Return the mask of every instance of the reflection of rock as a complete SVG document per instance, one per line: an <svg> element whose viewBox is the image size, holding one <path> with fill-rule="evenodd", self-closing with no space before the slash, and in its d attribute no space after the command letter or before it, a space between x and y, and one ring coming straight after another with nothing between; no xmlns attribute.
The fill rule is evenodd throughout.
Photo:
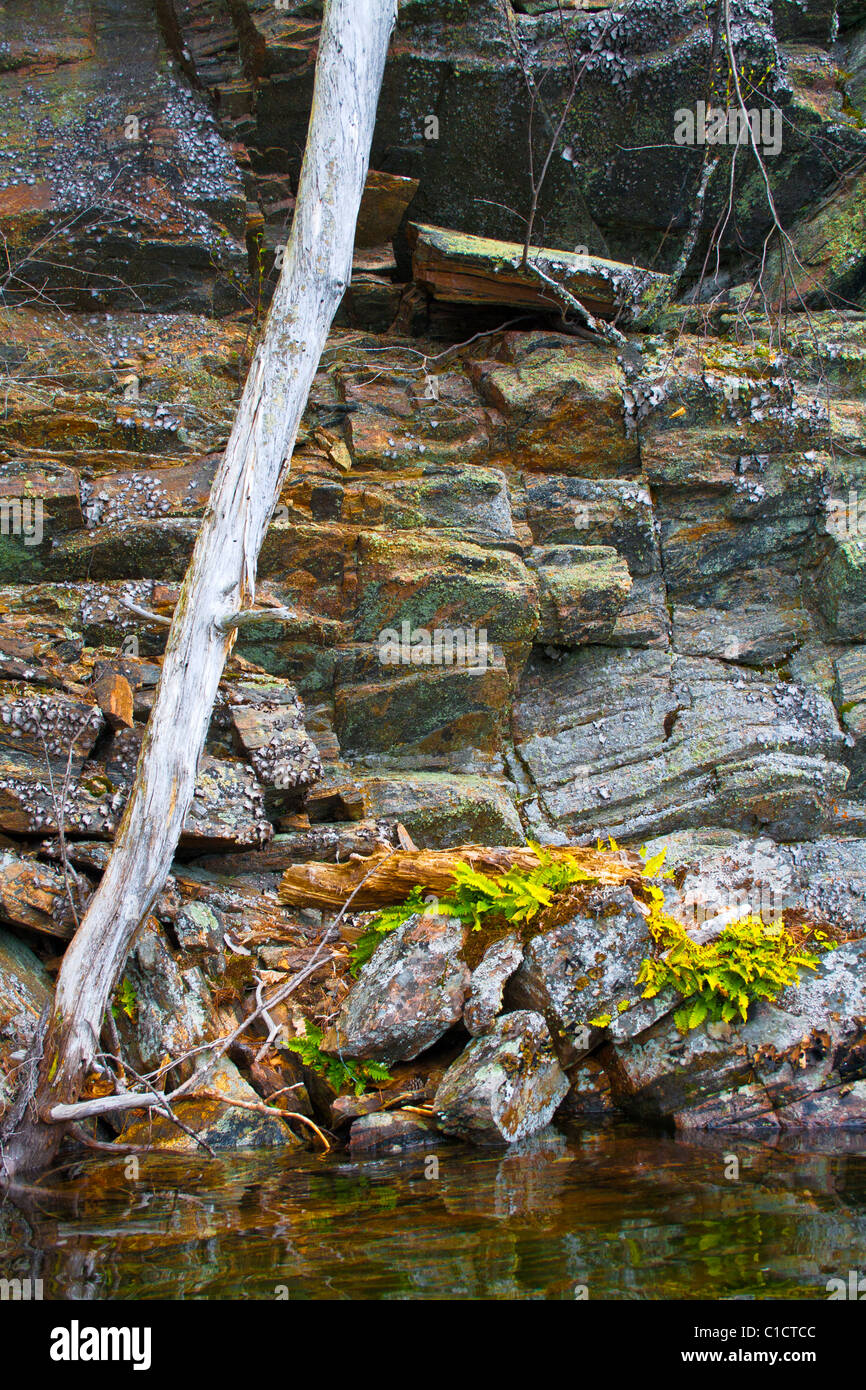
<svg viewBox="0 0 866 1390"><path fill-rule="evenodd" d="M500 1017L487 1034L475 1039L444 1075L434 1099L436 1122L445 1132L480 1143L511 1142L530 1136L546 1126L566 1092L568 1083L558 1064L547 1027L541 1015L527 1011L518 1011Z"/></svg>
<svg viewBox="0 0 866 1390"><path fill-rule="evenodd" d="M435 1146L442 1142L433 1127L418 1116L387 1112L379 1112L360 1117L353 1122L349 1136L349 1151L352 1158L393 1156L408 1150Z"/></svg>
<svg viewBox="0 0 866 1390"><path fill-rule="evenodd" d="M556 1226L561 1219L562 1199L570 1167L571 1150L567 1139L550 1125L542 1130L509 1146L491 1175L489 1155L480 1159L454 1154L441 1163L437 1188L450 1215L462 1219L480 1217L503 1222L528 1219L538 1226ZM484 1165L476 1170L475 1163Z"/></svg>

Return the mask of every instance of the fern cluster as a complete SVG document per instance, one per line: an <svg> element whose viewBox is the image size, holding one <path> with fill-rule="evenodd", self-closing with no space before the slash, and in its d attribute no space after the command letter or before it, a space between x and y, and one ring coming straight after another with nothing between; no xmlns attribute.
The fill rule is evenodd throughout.
<svg viewBox="0 0 866 1390"><path fill-rule="evenodd" d="M402 905L381 909L352 949L352 968L355 975L370 958L384 934L393 930L417 912L437 912L464 921L474 930L480 930L488 913L517 926L528 922L553 901L557 893L577 882L597 882L596 878L568 859L554 858L539 845L531 844L539 860L538 866L529 870L513 867L502 875L490 876L461 863L456 863L452 871L456 887L444 897L432 900L428 891L416 886Z"/></svg>
<svg viewBox="0 0 866 1390"><path fill-rule="evenodd" d="M750 1005L759 1000L776 1001L784 988L799 983L799 969L817 969L819 957L796 942L781 918L769 925L757 916L748 916L725 927L718 937L701 945L693 940L682 925L662 910L660 889L651 890L653 899L649 922L652 935L662 951L658 957L643 960L636 981L645 984L643 998L651 998L669 986L685 999L673 1017L680 1032L687 1032L706 1021L732 1022L738 1015L746 1022ZM828 935L816 928L810 937L818 951L836 949Z"/></svg>
<svg viewBox="0 0 866 1390"><path fill-rule="evenodd" d="M133 987L127 976L124 976L119 986L117 987L111 1007L113 1017L117 1020L123 1015L131 1020L135 1020L138 1004L137 997Z"/></svg>
<svg viewBox="0 0 866 1390"><path fill-rule="evenodd" d="M347 1062L343 1059L326 1055L321 1049L323 1034L317 1026L305 1019L305 1034L288 1040L282 1045L288 1050L298 1055L304 1065L324 1076L338 1094L352 1088L357 1096L361 1096L369 1084L386 1083L393 1079L383 1063L369 1060Z"/></svg>
<svg viewBox="0 0 866 1390"><path fill-rule="evenodd" d="M352 974L356 976L373 954L380 942L382 935L394 930L415 913L423 913L431 909L422 896L423 890L415 886L403 904L382 908L369 923L364 933L355 943L351 952Z"/></svg>
<svg viewBox="0 0 866 1390"><path fill-rule="evenodd" d="M651 998L670 986L684 1001L673 1017L683 1033L707 1021L747 1020L749 1006L757 1000L775 1001L787 986L798 984L800 969L817 969L820 951L836 949L827 933L813 927L807 945L797 942L782 919L768 925L760 917L748 916L725 927L716 939L700 945L692 939L684 926L664 911L664 894L656 879L673 877L670 871L663 871L665 849L650 858L643 849L642 888L637 892L649 906L649 927L659 953L643 961L635 983L644 985L643 998ZM474 930L481 929L488 914L518 926L531 921L556 895L576 882L598 882L595 877L567 858L554 858L540 846L532 844L540 864L529 871L515 867L494 878L461 863L453 868L455 887L448 895L432 901L421 887L416 887L403 904L378 911L352 950L354 974L371 958L383 935L395 929L415 913L435 911L460 919ZM608 1015L590 1021L595 1026L608 1026ZM613 853L619 846L611 839L608 846ZM630 1006L626 1001L618 1006L622 1012Z"/></svg>

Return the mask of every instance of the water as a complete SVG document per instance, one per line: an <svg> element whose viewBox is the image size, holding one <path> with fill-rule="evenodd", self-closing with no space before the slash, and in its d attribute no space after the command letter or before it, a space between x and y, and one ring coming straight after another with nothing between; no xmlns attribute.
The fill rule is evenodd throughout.
<svg viewBox="0 0 866 1390"><path fill-rule="evenodd" d="M42 1278L45 1299L111 1298L386 1299L484 1298L767 1299L827 1299L826 1280L866 1271L866 1159L863 1138L759 1143L736 1139L674 1138L621 1124L611 1128L547 1133L506 1152L449 1146L392 1159L351 1164L344 1156L264 1152L212 1161L152 1155L141 1159L137 1181L124 1159L88 1161L42 1180L20 1205L0 1207L0 1276Z"/></svg>

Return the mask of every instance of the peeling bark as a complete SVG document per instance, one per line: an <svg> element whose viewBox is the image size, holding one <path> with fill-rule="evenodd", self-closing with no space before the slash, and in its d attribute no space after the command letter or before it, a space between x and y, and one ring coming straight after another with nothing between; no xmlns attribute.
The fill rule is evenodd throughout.
<svg viewBox="0 0 866 1390"><path fill-rule="evenodd" d="M364 185L387 49L396 16L396 0L328 0L321 31L313 104L291 238L262 341L254 357L225 454L219 468L172 621L155 702L142 747L133 788L104 877L65 956L58 979L52 1015L40 1044L39 1079L24 1109L14 1107L15 1127L3 1137L1 1171L8 1177L49 1164L63 1134L61 1107L75 1101L97 1050L104 1014L139 924L149 912L165 881L194 791L197 768L224 664L233 644L240 614L254 603L257 560L331 323L350 280L355 226Z"/></svg>

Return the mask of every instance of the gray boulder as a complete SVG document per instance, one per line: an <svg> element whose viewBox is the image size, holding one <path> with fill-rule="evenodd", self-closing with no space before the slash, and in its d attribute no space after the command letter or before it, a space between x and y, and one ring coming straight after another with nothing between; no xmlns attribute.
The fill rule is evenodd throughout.
<svg viewBox="0 0 866 1390"><path fill-rule="evenodd" d="M604 887L587 892L584 909L566 922L533 938L526 949L524 960L508 984L508 1002L514 1007L537 1010L546 1020L563 1066L569 1066L583 1059L603 1038L627 1038L647 1027L671 1007L675 999L668 991L651 1000L641 1000L642 987L635 984L641 961L651 953L653 945L647 922L628 887Z"/></svg>
<svg viewBox="0 0 866 1390"><path fill-rule="evenodd" d="M434 1098L434 1112L438 1126L447 1133L478 1143L512 1143L540 1131L547 1125L568 1090L568 1082L559 1065L550 1034L540 1013L517 1011L500 1017L487 1034L475 1039L446 1072Z"/></svg>
<svg viewBox="0 0 866 1390"><path fill-rule="evenodd" d="M334 1029L335 1036L327 1039L329 1049L345 1057L375 1059L388 1063L413 1059L443 1036L449 1028L460 1020L469 987L470 969L462 957L466 928L457 920L437 914L416 914L384 938L343 1004Z"/></svg>

